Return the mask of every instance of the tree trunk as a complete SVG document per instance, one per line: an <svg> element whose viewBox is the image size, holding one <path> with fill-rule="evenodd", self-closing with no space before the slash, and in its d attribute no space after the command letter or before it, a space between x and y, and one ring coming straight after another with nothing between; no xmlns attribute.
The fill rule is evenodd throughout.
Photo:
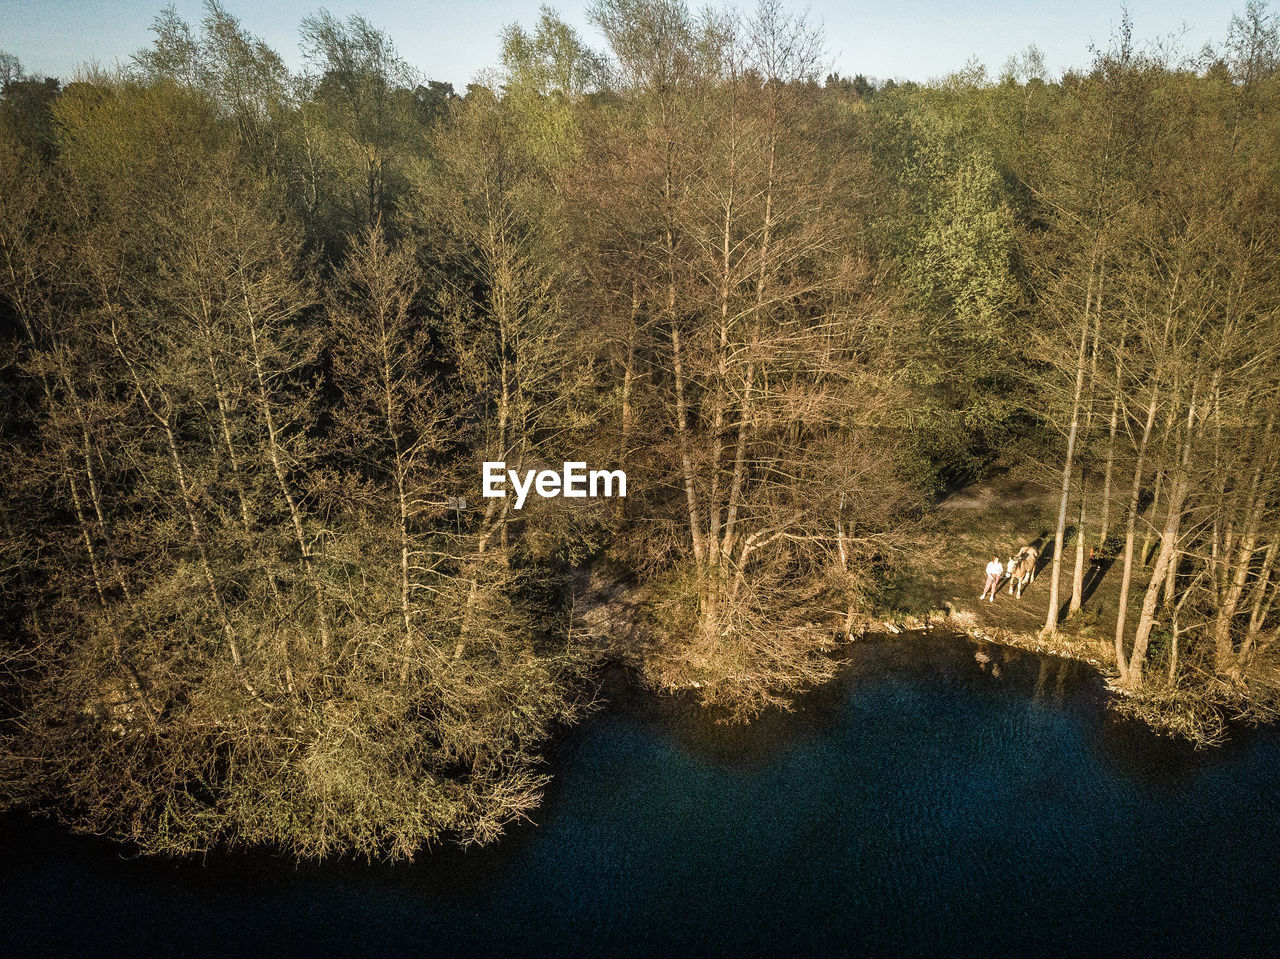
<svg viewBox="0 0 1280 959"><path fill-rule="evenodd" d="M1161 608L1167 610L1173 606L1176 589L1176 581L1181 559L1181 551L1175 550L1166 568L1163 588L1161 592L1162 599Z"/></svg>
<svg viewBox="0 0 1280 959"><path fill-rule="evenodd" d="M1143 669L1151 631L1154 625L1155 613L1164 575L1177 554L1176 544L1182 518L1182 510L1186 489L1184 476L1180 473L1171 483L1166 523L1163 530L1151 580L1146 590L1124 684L1129 688L1136 689L1143 684Z"/></svg>
<svg viewBox="0 0 1280 959"><path fill-rule="evenodd" d="M676 314L675 245L675 231L673 221L673 207L674 201L672 159L671 155L674 144L668 142L667 163L664 180L664 199L667 217L665 240L667 267L667 296L666 311L671 337L678 441L680 450L682 474L690 525L692 546L696 563L701 566L706 556L704 545L692 459L679 324Z"/></svg>
<svg viewBox="0 0 1280 959"><path fill-rule="evenodd" d="M1086 372L1086 355L1090 325L1088 321L1092 302L1093 288L1093 265L1091 260L1089 282L1076 365L1076 372L1071 421L1064 464L1061 494L1054 543L1054 551L1050 581L1049 606L1042 635L1048 636L1057 632L1059 604L1059 587L1066 522L1077 435L1080 425L1081 402Z"/></svg>
<svg viewBox="0 0 1280 959"><path fill-rule="evenodd" d="M1232 576L1223 596L1214 622L1213 633L1215 653L1215 666L1219 673L1238 679L1239 661L1235 654L1231 635L1232 627L1248 578L1257 541L1257 532L1265 503L1259 489L1264 471L1270 468L1273 460L1273 452L1270 441L1274 425L1274 413L1267 423L1245 502L1245 523L1241 534Z"/></svg>
<svg viewBox="0 0 1280 959"><path fill-rule="evenodd" d="M1085 563L1085 508L1087 483L1086 471L1082 466L1081 473L1081 486L1077 516L1075 543L1075 563L1072 581L1072 593L1069 608L1069 615L1076 613L1080 610L1082 603L1082 592Z"/></svg>
<svg viewBox="0 0 1280 959"><path fill-rule="evenodd" d="M1268 595L1271 575L1277 555L1279 544L1274 540L1268 547L1261 567L1257 576L1251 608L1250 619L1247 636L1251 639L1255 638L1264 617L1264 603Z"/></svg>
<svg viewBox="0 0 1280 959"><path fill-rule="evenodd" d="M1117 666L1122 684L1128 681L1128 662L1124 646L1125 621L1127 616L1128 598L1132 576L1137 516L1140 504L1144 464L1156 416L1158 388L1153 384L1148 406L1144 430L1140 441L1126 517L1126 532L1122 574L1118 603L1115 639L1115 650Z"/></svg>
<svg viewBox="0 0 1280 959"><path fill-rule="evenodd" d="M1165 473L1164 469L1157 469L1156 474L1152 501L1148 510L1148 515L1155 516L1158 510L1165 479ZM1154 533L1154 526L1150 523L1146 523L1144 530L1144 534L1138 560L1144 565L1149 565L1150 552Z"/></svg>
<svg viewBox="0 0 1280 959"><path fill-rule="evenodd" d="M630 312L630 326L628 330L627 346L620 400L620 432L617 458L620 468L624 468L628 459L633 416L632 401L637 333L636 325L639 308L639 302L635 280L632 285ZM621 507L621 498L618 505Z"/></svg>
<svg viewBox="0 0 1280 959"><path fill-rule="evenodd" d="M301 554L304 570L311 583L317 603L317 622L321 639L321 658L328 658L331 636L323 588L313 568L310 548L306 541L300 510L289 486L280 454L280 445L266 385L256 320L246 292L244 298L245 313L249 329L255 375L258 386L260 407L268 433L268 453L281 493L287 504L292 524Z"/></svg>
<svg viewBox="0 0 1280 959"><path fill-rule="evenodd" d="M757 365L753 356L747 364L744 380L744 388L737 434L734 463L722 548L726 558L731 557L737 537L736 523L745 477L746 449L751 430L753 410L753 389ZM768 171L764 197L764 211L759 256L759 264L753 317L756 331L760 328L767 282L773 225L773 191L775 176L777 133L774 125L770 131Z"/></svg>
<svg viewBox="0 0 1280 959"><path fill-rule="evenodd" d="M1136 689L1142 685L1144 663L1162 582L1178 553L1177 545L1185 500L1188 490L1188 467L1194 435L1196 400L1194 393L1188 411L1186 431L1179 457L1179 465L1170 480L1167 519L1161 535L1160 546L1150 582L1146 591L1130 657L1125 682L1129 688Z"/></svg>
<svg viewBox="0 0 1280 959"><path fill-rule="evenodd" d="M1105 547L1110 529L1110 500L1122 387L1121 385L1122 365L1125 337L1122 332L1117 353L1115 381L1115 388L1108 428L1107 456L1105 460L1103 490L1101 501L1101 516L1098 543L1100 547Z"/></svg>
<svg viewBox="0 0 1280 959"><path fill-rule="evenodd" d="M711 481L708 503L708 529L707 542L708 558L713 566L721 566L723 559L720 540L721 511L720 492L720 463L724 441L725 412L728 372L729 321L729 307L731 288L731 271L732 223L734 196L734 177L736 158L733 141L730 146L730 154L728 194L725 200L721 236L721 272L719 287L718 342L716 360L716 379L712 402L710 471Z"/></svg>

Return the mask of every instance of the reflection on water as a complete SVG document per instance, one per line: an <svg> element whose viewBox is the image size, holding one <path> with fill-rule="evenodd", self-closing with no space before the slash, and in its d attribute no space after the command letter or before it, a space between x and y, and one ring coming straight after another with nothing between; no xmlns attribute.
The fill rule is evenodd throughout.
<svg viewBox="0 0 1280 959"><path fill-rule="evenodd" d="M24 953L170 952L309 954L345 951L422 955L444 948L466 954L808 954L838 952L957 954L1269 953L1279 940L1280 740L1272 730L1241 737L1225 749L1200 753L1108 716L1098 676L1081 664L950 638L919 635L853 646L837 680L801 699L794 713L773 713L744 728L718 725L691 701L653 698L612 675L605 684L612 706L561 739L553 763L555 779L537 819L489 850L438 850L410 868L343 863L301 868L262 855L216 856L202 864L123 860L115 847L11 816L0 839L0 922Z"/></svg>

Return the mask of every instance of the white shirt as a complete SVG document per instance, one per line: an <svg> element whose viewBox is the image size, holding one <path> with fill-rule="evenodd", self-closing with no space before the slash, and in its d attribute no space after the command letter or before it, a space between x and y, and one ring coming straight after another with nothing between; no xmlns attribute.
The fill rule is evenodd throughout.
<svg viewBox="0 0 1280 959"><path fill-rule="evenodd" d="M989 576L1002 574L1004 572L1003 565L997 560L993 560L986 565L986 574Z"/></svg>

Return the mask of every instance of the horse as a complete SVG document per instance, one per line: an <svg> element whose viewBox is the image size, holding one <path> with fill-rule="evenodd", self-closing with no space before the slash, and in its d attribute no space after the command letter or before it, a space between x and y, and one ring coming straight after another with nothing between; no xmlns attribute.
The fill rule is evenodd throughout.
<svg viewBox="0 0 1280 959"><path fill-rule="evenodd" d="M1020 599L1023 588L1034 579L1038 557L1038 552L1035 547L1027 545L1021 548L1017 554L1009 559L1006 565L1006 572L1009 577L1009 593Z"/></svg>

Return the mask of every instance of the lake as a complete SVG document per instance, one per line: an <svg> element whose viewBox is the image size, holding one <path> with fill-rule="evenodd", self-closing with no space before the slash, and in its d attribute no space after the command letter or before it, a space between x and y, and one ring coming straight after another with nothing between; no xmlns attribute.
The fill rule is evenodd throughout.
<svg viewBox="0 0 1280 959"><path fill-rule="evenodd" d="M1107 713L1101 679L1084 665L945 636L915 634L853 644L837 680L799 699L794 714L772 713L745 727L722 727L690 701L635 691L619 672L605 678L609 706L557 739L551 757L552 786L534 818L488 849L438 849L409 866L346 862L301 866L261 853L211 855L203 862L130 859L117 846L13 814L0 823L0 922L9 954L473 955L1038 954L1275 954L1280 951L1280 737L1275 729L1237 729L1227 746L1199 752Z"/></svg>

